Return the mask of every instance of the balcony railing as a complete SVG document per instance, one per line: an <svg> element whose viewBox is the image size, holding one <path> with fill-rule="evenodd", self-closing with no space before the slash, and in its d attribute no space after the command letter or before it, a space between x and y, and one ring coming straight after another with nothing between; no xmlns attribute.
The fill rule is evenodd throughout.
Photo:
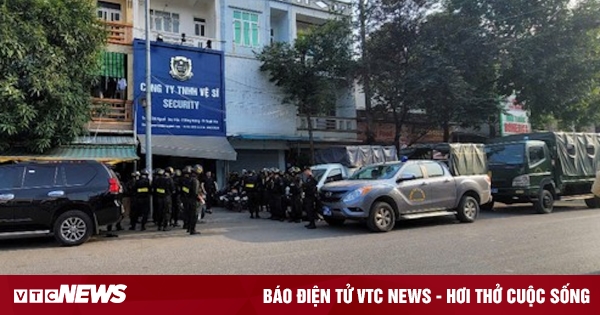
<svg viewBox="0 0 600 315"><path fill-rule="evenodd" d="M343 132L357 132L357 120L354 118L327 117L326 117L321 116L317 117L311 117L312 125L314 131L320 131ZM300 116L298 119L298 130L308 130L308 121L307 117Z"/></svg>
<svg viewBox="0 0 600 315"><path fill-rule="evenodd" d="M133 108L132 101L128 100L108 99L96 98L92 98L92 121L97 122L122 122L129 123L133 121Z"/></svg>
<svg viewBox="0 0 600 315"><path fill-rule="evenodd" d="M133 25L119 22L102 21L105 25L108 32L108 43L122 45L132 45L132 33Z"/></svg>
<svg viewBox="0 0 600 315"><path fill-rule="evenodd" d="M160 36L164 42L192 47L203 48L209 48L208 45L210 45L212 50L220 50L220 43L217 39L208 37L195 36L186 34L185 42L181 41L182 37L180 35L170 34L166 34L160 33ZM159 33L153 30L153 37L157 38Z"/></svg>

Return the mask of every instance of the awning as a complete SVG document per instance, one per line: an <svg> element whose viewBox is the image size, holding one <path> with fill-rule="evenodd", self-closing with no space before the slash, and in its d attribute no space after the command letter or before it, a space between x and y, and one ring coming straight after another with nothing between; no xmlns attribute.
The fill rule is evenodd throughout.
<svg viewBox="0 0 600 315"><path fill-rule="evenodd" d="M152 135L152 151L153 155L175 156L182 157L221 160L235 161L238 155L229 142L226 137L200 136L166 136ZM138 135L141 146L141 151L144 155L146 151L145 135Z"/></svg>
<svg viewBox="0 0 600 315"><path fill-rule="evenodd" d="M0 153L0 163L15 161L44 161L67 160L75 161L88 160L93 160L110 164L114 164L131 161L139 159L136 152L136 145L133 137L81 137L74 141L73 144L61 146L50 150L43 154L35 154L29 153L24 150L16 148L9 149L8 151Z"/></svg>
<svg viewBox="0 0 600 315"><path fill-rule="evenodd" d="M12 161L43 161L66 160L76 161L87 160L93 160L110 164L115 164L123 162L132 161L138 159L135 148L131 146L96 146L74 145L69 145L53 149L46 153L42 154L33 154L18 150L13 149L0 155L0 163Z"/></svg>

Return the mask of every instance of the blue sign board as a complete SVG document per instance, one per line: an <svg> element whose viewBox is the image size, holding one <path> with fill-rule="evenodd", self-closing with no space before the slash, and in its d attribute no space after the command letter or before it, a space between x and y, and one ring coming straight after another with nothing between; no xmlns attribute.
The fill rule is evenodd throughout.
<svg viewBox="0 0 600 315"><path fill-rule="evenodd" d="M225 124L224 87L223 79L224 57L222 52L199 48L171 44L160 42L151 42L151 80L152 134L161 135L212 136L226 136ZM134 93L136 108L136 129L139 134L144 134L146 126L145 109L141 106L146 96L146 54L145 41L135 39L134 44Z"/></svg>

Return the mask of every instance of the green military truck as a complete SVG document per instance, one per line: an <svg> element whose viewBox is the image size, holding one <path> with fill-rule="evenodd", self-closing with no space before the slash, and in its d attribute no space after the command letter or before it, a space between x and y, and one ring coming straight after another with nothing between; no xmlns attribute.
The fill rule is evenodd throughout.
<svg viewBox="0 0 600 315"><path fill-rule="evenodd" d="M492 139L486 145L486 150L489 172L492 179L492 190L493 202L482 206L482 209L492 209L495 201L506 204L523 203L533 203L536 212L544 214L552 213L555 200L585 200L588 207L595 208L600 207L600 201L591 194L591 187L594 181L596 172L600 164L600 134L594 133L541 132L535 133L513 135Z"/></svg>

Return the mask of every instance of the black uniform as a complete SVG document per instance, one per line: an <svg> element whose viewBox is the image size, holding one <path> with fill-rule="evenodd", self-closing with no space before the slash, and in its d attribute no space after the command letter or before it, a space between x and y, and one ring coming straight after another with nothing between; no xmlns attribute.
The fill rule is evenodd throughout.
<svg viewBox="0 0 600 315"><path fill-rule="evenodd" d="M200 186L198 179L194 177L189 176L185 176L182 180L182 199L184 206L184 211L186 218L186 230L191 234L198 234L196 231L196 226L198 218L198 212L199 200L198 201Z"/></svg>
<svg viewBox="0 0 600 315"><path fill-rule="evenodd" d="M177 176L173 178L173 182L175 189L172 195L171 210L171 218L170 218L173 228L178 226L179 215L182 210L181 187L181 183L182 177Z"/></svg>
<svg viewBox="0 0 600 315"><path fill-rule="evenodd" d="M145 230L145 226L148 220L148 216L150 211L151 193L152 189L150 179L147 177L143 176L134 183L133 190L132 211L131 221L131 225L130 229L134 231L140 216L142 217L141 223L142 227L142 230Z"/></svg>
<svg viewBox="0 0 600 315"><path fill-rule="evenodd" d="M247 194L248 198L248 205L249 211L251 215L250 218L260 218L259 213L260 194L259 185L259 177L255 174L251 174L251 176L247 176L244 180L243 187L244 185L244 190Z"/></svg>
<svg viewBox="0 0 600 315"><path fill-rule="evenodd" d="M282 198L285 193L285 184L283 180L279 175L275 175L272 180L270 185L271 197L271 219L283 221L285 218L285 214L282 207Z"/></svg>
<svg viewBox="0 0 600 315"><path fill-rule="evenodd" d="M175 188L173 182L171 178L166 176L160 176L154 180L153 185L153 195L156 202L156 207L154 210L156 214L156 225L158 226L158 230L166 230L170 216L170 212L171 202L172 195Z"/></svg>
<svg viewBox="0 0 600 315"><path fill-rule="evenodd" d="M302 211L303 213L302 204L302 180L300 176L296 175L292 180L289 185L290 189L291 209L290 221L300 223L302 219Z"/></svg>
<svg viewBox="0 0 600 315"><path fill-rule="evenodd" d="M304 198L303 203L304 209L306 212L309 223L306 227L311 229L316 227L315 223L316 217L315 205L317 198L317 185L318 183L312 175L308 175L304 180L303 185Z"/></svg>

